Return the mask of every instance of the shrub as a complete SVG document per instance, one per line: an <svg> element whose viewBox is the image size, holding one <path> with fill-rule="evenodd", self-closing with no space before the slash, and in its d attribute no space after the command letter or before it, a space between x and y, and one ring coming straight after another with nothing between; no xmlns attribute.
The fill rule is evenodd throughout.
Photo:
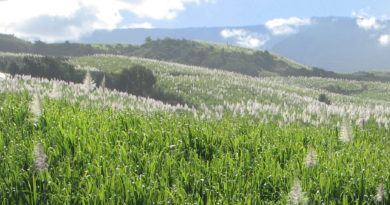
<svg viewBox="0 0 390 205"><path fill-rule="evenodd" d="M319 101L324 103L328 105L332 104L331 103L331 102L325 94L320 94L318 98Z"/></svg>

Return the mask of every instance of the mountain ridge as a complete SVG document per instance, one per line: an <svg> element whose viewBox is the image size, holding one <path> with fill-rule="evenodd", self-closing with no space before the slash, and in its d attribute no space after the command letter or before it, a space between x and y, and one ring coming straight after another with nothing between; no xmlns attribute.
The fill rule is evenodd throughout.
<svg viewBox="0 0 390 205"><path fill-rule="evenodd" d="M354 72L366 70L390 70L390 46L383 46L378 42L381 35L390 35L390 21L385 20L381 21L375 21L379 28L363 28L358 25L358 18L354 17L312 17L309 25L301 26L298 28L294 28L295 33L283 35L274 35L271 30L264 25L221 27L182 28L176 29L171 28L133 29L115 29L110 31L98 30L88 36L83 37L77 42L94 43L113 43L118 42L136 44L143 44L148 36L154 40L167 38L196 40L241 46L239 40L235 37L222 36L222 31L227 30L232 32L237 31L245 34L242 38L248 37L259 40L259 44L264 43L257 48L271 51L277 54L305 65L322 68L330 71L343 72Z"/></svg>

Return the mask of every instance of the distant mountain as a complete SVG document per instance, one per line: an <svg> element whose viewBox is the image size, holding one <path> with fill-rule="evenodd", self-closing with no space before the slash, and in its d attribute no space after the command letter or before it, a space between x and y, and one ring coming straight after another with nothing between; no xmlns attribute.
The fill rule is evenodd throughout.
<svg viewBox="0 0 390 205"><path fill-rule="evenodd" d="M223 38L219 33L225 28L211 27L206 27L204 28L189 28L167 29L158 29L160 28L151 29L135 28L107 30L98 30L94 31L91 35L85 36L79 40L80 42L91 43L115 43L138 44L143 44L146 38L150 37L153 39L162 39L166 38L181 39L186 39L202 41L208 42L225 43L229 42ZM245 28L246 29L256 31L266 32L266 28L263 26L253 26Z"/></svg>
<svg viewBox="0 0 390 205"><path fill-rule="evenodd" d="M390 70L390 44L386 46L380 44L379 39L382 35L390 35L390 21L377 21L378 27L364 28L358 26L357 22L358 18L334 17L327 17L325 18L311 18L311 25L306 25L298 28L296 33L281 35L275 35L264 25L236 27L194 28L170 29L116 29L111 31L105 30L98 30L91 34L80 39L79 42L88 43L118 43L143 44L147 36L153 39L162 39L166 38L195 40L207 42L211 42L241 46L252 46L247 44L250 38L259 40L253 46L265 50L269 50L282 56L288 58L305 65L318 67L337 72L355 72L363 70ZM224 30L228 35L224 36Z"/></svg>
<svg viewBox="0 0 390 205"><path fill-rule="evenodd" d="M198 41L218 43L229 45L234 45L241 46L234 37L224 37L222 34L224 30L231 31L242 31L246 32L245 36L252 36L257 39L264 40L266 43L258 48L265 49L271 48L275 44L286 38L286 36L274 36L271 38L268 37L273 35L264 25L257 25L255 26L227 27L214 27L192 28L163 29L159 28L148 29L138 28L117 29L111 30L95 30L92 34L83 37L75 42L88 43L116 43L135 44L139 45L145 43L145 39L149 37L154 40L167 38L178 39L184 39Z"/></svg>
<svg viewBox="0 0 390 205"><path fill-rule="evenodd" d="M378 39L383 35L390 34L390 22L380 22L382 28L374 29L374 28L365 30L357 25L357 20L350 18L313 18L312 25L302 29L297 33L286 38L275 45L270 49L274 52L303 64L307 65L320 67L339 72L354 72L364 70L390 70L390 45L386 46L381 44Z"/></svg>

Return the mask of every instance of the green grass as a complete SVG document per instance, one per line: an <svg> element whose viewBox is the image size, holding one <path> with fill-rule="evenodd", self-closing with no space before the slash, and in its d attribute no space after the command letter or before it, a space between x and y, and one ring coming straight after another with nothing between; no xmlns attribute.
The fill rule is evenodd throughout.
<svg viewBox="0 0 390 205"><path fill-rule="evenodd" d="M99 50L108 51L113 48L115 49L116 48L119 46L122 48L120 49L132 47L137 47L137 45L127 44L120 44L108 43L106 44L84 44L86 45L90 45L94 48Z"/></svg>
<svg viewBox="0 0 390 205"><path fill-rule="evenodd" d="M76 65L78 65L82 67L94 67L102 71L109 72L117 73L121 71L123 69L129 68L137 63L135 63L130 62L127 58L116 58L115 61L110 60L113 58L109 57L104 57L102 56L98 58L95 56L82 56L84 57L74 58L70 60L71 64Z"/></svg>
<svg viewBox="0 0 390 205"><path fill-rule="evenodd" d="M276 59L279 61L281 61L285 63L293 68L298 69L300 69L304 68L308 70L312 70L312 68L311 67L300 64L294 61L283 57L272 53L271 55Z"/></svg>
<svg viewBox="0 0 390 205"><path fill-rule="evenodd" d="M248 55L252 55L256 52L265 52L261 50L260 50L242 47L240 47L232 45L227 45L219 43L196 41L196 42L205 47L208 47L212 46L215 50L219 52L224 49L224 52L239 52L244 53ZM269 53L278 61L280 61L285 63L293 68L298 69L304 68L309 70L313 69L312 68L295 62L293 61L280 56L273 53ZM267 72L265 71L264 71L262 72Z"/></svg>
<svg viewBox="0 0 390 205"><path fill-rule="evenodd" d="M209 47L211 46L218 51L221 51L222 49L226 52L241 52L250 55L255 54L253 53L257 50L243 47L240 47L232 45L228 45L220 43L210 42L198 41L194 41L196 42L200 45L204 47Z"/></svg>
<svg viewBox="0 0 390 205"><path fill-rule="evenodd" d="M349 95L343 95L336 93L329 93L333 101L340 102L350 101L360 105L368 102L379 103L390 100L390 88L389 83L322 78L315 77L311 78L305 77L277 77L255 78L245 76L221 71L213 70L190 66L138 58L134 58L110 56L84 56L86 57L74 58L69 61L75 65L94 67L105 72L118 72L124 68L130 68L132 65L139 64L143 65L152 70L158 77L158 86L170 92L177 93L183 97L186 101L192 104L221 105L223 101L232 102L248 101L249 99L263 101L259 96L262 92L262 88L268 88L289 93L295 93L301 96L309 96L316 99L320 93L328 93L324 88L330 85L338 85L347 90L361 89L362 85L366 85L367 89L357 93L353 93ZM222 100L215 97L222 94ZM271 98L268 95L267 99Z"/></svg>
<svg viewBox="0 0 390 205"><path fill-rule="evenodd" d="M387 132L371 123L363 130L355 126L353 141L347 144L341 143L338 139L339 134L335 126L304 126L297 123L282 128L271 122L266 124L250 118L227 119L206 121L197 120L183 114L167 115L158 112L150 115L144 115L128 110L119 112L108 108L82 108L65 100L54 101L48 98L43 99L44 114L36 125L28 120L31 115L28 109L31 99L25 94L2 93L0 97L1 113L0 146L4 148L0 152L0 168L1 172L0 195L2 202L8 204L27 203L36 204L49 203L54 204L113 203L148 204L152 202L181 204L187 203L213 204L218 203L286 203L294 177L302 181L303 190L312 203L336 204L345 198L349 203L358 202L372 203L377 186L390 178L389 161L390 142L386 138ZM37 142L41 143L48 158L49 169L42 173L34 172L32 151ZM318 165L308 168L303 165L306 154L311 146L317 154Z"/></svg>
<svg viewBox="0 0 390 205"><path fill-rule="evenodd" d="M73 64L94 67L106 71L117 72L134 64L141 64L151 69L158 77L158 86L170 92L174 92L195 105L195 109L177 109L136 97L110 91L81 91L78 85L62 83L61 92L64 98L55 100L46 96L52 92L53 82L41 81L34 79L0 81L0 200L2 204L217 204L287 204L294 180L298 179L310 204L374 204L378 186L383 183L386 190L390 190L390 143L388 136L389 103L385 99L390 88L387 83L367 82L367 91L351 95L341 95L321 90L327 84L338 84L344 89L358 89L361 82L320 78L284 78L280 77L256 78L220 71L144 59L107 56L90 56L70 59ZM34 169L34 145L41 143L47 157L48 171L38 172ZM29 107L32 103L32 95L38 92L42 97L43 114L37 122L30 121L33 115ZM339 140L343 117L352 123L353 137L347 144ZM305 166L306 157L311 147L315 152L317 164L312 167ZM333 102L330 106L317 102L319 93L326 93ZM355 125L366 111L370 117L360 126ZM383 204L388 204L390 200L386 194ZM112 103L118 103L121 108L117 109Z"/></svg>

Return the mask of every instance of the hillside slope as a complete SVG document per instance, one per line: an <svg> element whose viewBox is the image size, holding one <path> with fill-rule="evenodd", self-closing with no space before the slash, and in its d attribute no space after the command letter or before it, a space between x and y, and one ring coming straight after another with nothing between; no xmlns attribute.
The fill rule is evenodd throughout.
<svg viewBox="0 0 390 205"><path fill-rule="evenodd" d="M67 57L84 56L98 54L109 54L141 57L206 67L235 72L251 76L312 76L374 81L389 81L390 77L381 73L363 72L348 74L342 74L302 65L277 55L270 52L227 45L194 41L186 40L176 40L167 38L162 40L155 40L147 39L146 43L140 46L125 44L81 44L65 42L65 43L48 44L39 41L34 43L27 42L8 35L3 35L1 39L5 46L0 46L0 51L8 52L29 53L52 56Z"/></svg>
<svg viewBox="0 0 390 205"><path fill-rule="evenodd" d="M31 51L32 43L23 40L15 37L16 36L10 35L0 34L0 51L9 52L19 53L22 52L26 52L26 53Z"/></svg>
<svg viewBox="0 0 390 205"><path fill-rule="evenodd" d="M332 101L345 102L365 103L377 101L390 100L389 83L357 81L353 80L337 79L313 77L252 77L235 73L218 70L161 61L135 57L96 55L98 56L86 56L70 59L70 63L78 66L92 68L106 72L119 72L122 68L131 67L134 65L142 65L152 70L158 78L157 85L165 90L177 94L188 102L199 107L203 104L210 106L217 106L225 102L236 103L252 101L263 101L274 102L282 96L267 97L262 99L260 90L255 92L257 89L270 88L294 95L296 94L316 99L320 93L327 93L330 97ZM338 90L331 88L333 87L338 88Z"/></svg>
<svg viewBox="0 0 390 205"><path fill-rule="evenodd" d="M9 52L15 52L32 53L44 55L59 56L77 56L97 54L119 54L129 56L136 56L176 62L185 64L201 66L231 71L253 76L264 75L314 75L309 67L297 64L265 51L256 50L223 45L185 40L166 39L153 41L149 40L144 44L140 46L117 44L79 44L66 42L61 44L46 44L39 41L34 43L22 44L24 47L21 46L21 41L15 41L15 38L11 36L5 36L4 40L8 46L0 47L0 51Z"/></svg>
<svg viewBox="0 0 390 205"><path fill-rule="evenodd" d="M196 204L262 204L289 204L296 195L297 189L304 200L314 204L360 203L375 204L377 187L384 187L385 179L389 178L390 146L388 131L390 122L389 83L368 82L312 77L274 77L260 78L219 70L126 56L101 55L69 59L74 64L113 72L119 68L138 64L150 68L158 78L158 87L167 89L194 103L196 107L166 105L158 101L100 88L87 88L79 83L69 83L26 76L8 77L0 80L0 135L0 177L5 182L0 184L0 200L5 203L16 204L108 204L115 202L122 204ZM352 93L346 94L332 93L321 88L330 85ZM320 102L317 98L320 93L328 96L331 101L330 105ZM380 203L389 204L389 197L384 197Z"/></svg>
<svg viewBox="0 0 390 205"><path fill-rule="evenodd" d="M139 47L133 54L135 56L175 62L212 68L236 72L252 76L266 75L267 73L273 75L310 75L311 71L309 67L297 64L275 55L268 53L270 52L223 45L185 40L164 39L164 40L149 41Z"/></svg>

